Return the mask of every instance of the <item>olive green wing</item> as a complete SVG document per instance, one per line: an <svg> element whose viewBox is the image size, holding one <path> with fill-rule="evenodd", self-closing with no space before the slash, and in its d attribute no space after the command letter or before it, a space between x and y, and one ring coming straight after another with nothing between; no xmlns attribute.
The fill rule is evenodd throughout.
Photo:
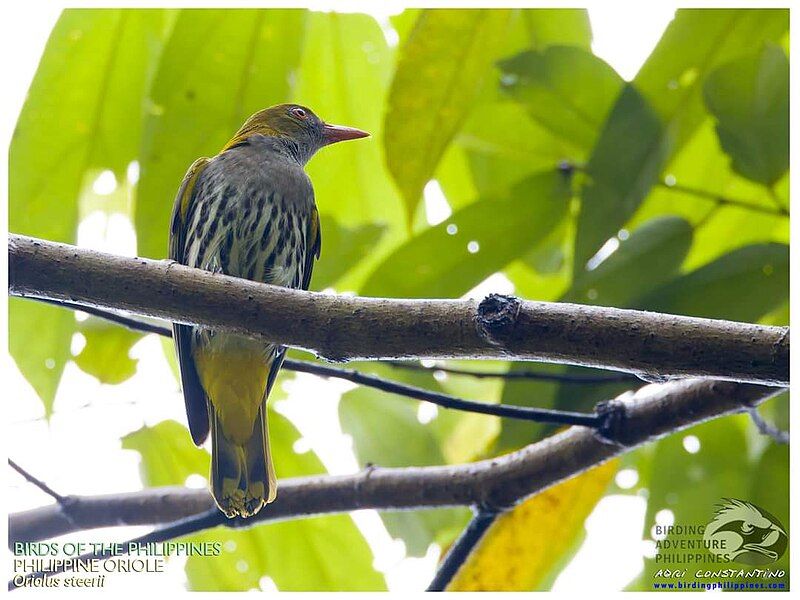
<svg viewBox="0 0 800 600"><path fill-rule="evenodd" d="M194 443L199 446L205 441L209 432L209 419L206 395L201 383L192 357L191 346L192 326L173 323L173 337L177 355L188 423ZM209 158L200 158L191 165L182 182L175 199L171 220L169 242L169 258L181 264L186 264L185 252L187 217L192 214L190 208L195 199L195 184L209 162Z"/></svg>
<svg viewBox="0 0 800 600"><path fill-rule="evenodd" d="M318 211L314 206L309 223L309 231L306 239L310 240L310 244L306 251L303 275L302 289L307 290L309 287L315 259L319 258L321 250L321 231Z"/></svg>

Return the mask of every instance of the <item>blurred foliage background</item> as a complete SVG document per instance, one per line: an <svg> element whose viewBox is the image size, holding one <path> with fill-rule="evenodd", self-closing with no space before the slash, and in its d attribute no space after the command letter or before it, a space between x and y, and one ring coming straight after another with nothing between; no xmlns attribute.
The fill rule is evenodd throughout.
<svg viewBox="0 0 800 600"><path fill-rule="evenodd" d="M460 297L497 272L525 299L569 301L781 325L788 324L788 10L679 10L634 80L626 81L592 51L590 22L584 10L414 10L380 24L370 15L296 10L66 10L51 35L15 130L10 157L10 231L74 244L81 219L97 211L125 216L134 225L139 255L164 258L171 204L182 175L195 157L215 154L249 114L274 103L296 101L308 105L326 120L368 129L372 140L321 152L308 166L323 221L324 252L313 277L312 288L401 297ZM745 415L703 424L689 433L700 440L700 452L687 452L680 436L664 439L540 495L500 521L453 585L455 589L546 589L580 546L587 515L605 494L638 494L648 499L645 540L659 510L671 510L677 523L706 523L721 496L754 500L788 524L788 448L760 434ZM266 574L283 590L384 590L383 576L373 568L371 550L348 515L290 521L232 533L236 549L215 560L189 558L186 569L192 590L253 589ZM360 387L342 396L338 415L361 463L395 466L455 463L498 455L551 434L553 427L443 411L421 424L416 402ZM15 298L10 301L10 350L49 415L64 366L69 360L104 383L115 384L134 376L137 364L126 353L140 336L98 320L76 321L72 312ZM487 380L393 369L382 364L357 364L355 368L481 401L584 410L629 388L630 384L581 385L525 380ZM207 477L208 453L193 447L184 424L168 421L126 435L123 447L141 452L144 485L182 484L192 472ZM388 532L404 541L409 555L421 556L433 541L447 547L470 518L467 509L382 513ZM294 452L297 429L276 413L270 418L273 449L281 478L325 471L316 454ZM433 224L426 218L425 187L439 186L451 213ZM493 363L469 366L499 371L533 369L548 373L587 372L571 366ZM788 430L788 398L785 394L760 409L769 422ZM636 469L639 481L623 490L613 479L618 468ZM650 559L632 589L649 589L656 564ZM98 195L92 183L111 174L117 184L112 194ZM70 339L79 331L87 342L77 357L70 354ZM235 568L244 558L251 567L244 574Z"/></svg>

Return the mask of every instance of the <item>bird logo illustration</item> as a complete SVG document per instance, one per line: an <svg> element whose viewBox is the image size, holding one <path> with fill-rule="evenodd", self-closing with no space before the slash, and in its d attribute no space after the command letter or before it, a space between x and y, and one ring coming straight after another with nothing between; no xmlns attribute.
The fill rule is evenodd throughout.
<svg viewBox="0 0 800 600"><path fill-rule="evenodd" d="M186 174L175 198L169 236L169 257L176 262L196 268L290 288L308 289L315 258L320 257L321 235L313 188L304 166L318 150L333 143L365 137L369 134L356 128L327 124L307 108L293 103L269 107L251 116L216 156L195 160ZM276 497L276 479L269 448L266 401L284 359L285 347L211 329L174 323L173 330L189 427L194 443L200 446L210 434L212 447L210 489L219 508L229 517L251 517Z"/></svg>
<svg viewBox="0 0 800 600"><path fill-rule="evenodd" d="M775 562L783 555L788 544L788 536L782 524L770 513L748 502L735 499L724 499L725 503L718 506L714 519L705 527L704 541L709 551L727 560L749 565L763 565Z"/></svg>

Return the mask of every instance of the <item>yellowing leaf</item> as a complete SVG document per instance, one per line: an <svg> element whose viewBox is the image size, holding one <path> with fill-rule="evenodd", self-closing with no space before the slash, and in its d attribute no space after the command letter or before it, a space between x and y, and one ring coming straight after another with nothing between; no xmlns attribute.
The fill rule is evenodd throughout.
<svg viewBox="0 0 800 600"><path fill-rule="evenodd" d="M387 164L404 197L409 223L414 213L424 186L433 174L446 147L466 117L499 51L505 44L505 33L511 10L457 10L426 10L421 13L401 50L396 71L390 92L385 128L385 143Z"/></svg>
<svg viewBox="0 0 800 600"><path fill-rule="evenodd" d="M550 579L554 569L561 565L566 554L574 545L575 540L582 532L585 521L604 492L618 468L618 460L612 460L551 488L524 502L508 513L499 517L450 583L446 591L534 591Z"/></svg>

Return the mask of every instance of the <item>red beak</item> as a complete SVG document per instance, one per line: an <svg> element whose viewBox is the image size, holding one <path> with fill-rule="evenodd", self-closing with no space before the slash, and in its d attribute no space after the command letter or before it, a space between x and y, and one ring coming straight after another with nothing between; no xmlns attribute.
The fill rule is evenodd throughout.
<svg viewBox="0 0 800 600"><path fill-rule="evenodd" d="M350 140L368 137L370 134L364 131L354 128L344 126L328 124L324 124L323 129L323 136L327 144L330 144L342 141Z"/></svg>

